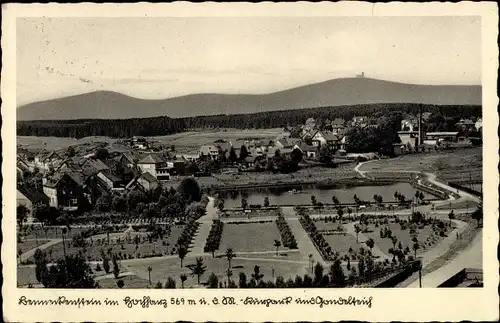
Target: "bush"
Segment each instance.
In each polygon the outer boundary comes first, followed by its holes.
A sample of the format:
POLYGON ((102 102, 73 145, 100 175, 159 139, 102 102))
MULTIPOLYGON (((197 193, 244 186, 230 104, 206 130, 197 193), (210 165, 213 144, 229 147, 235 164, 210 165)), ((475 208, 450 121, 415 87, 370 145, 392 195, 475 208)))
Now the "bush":
POLYGON ((102 271, 102 269, 99 263, 97 263, 95 270, 97 272, 102 271))

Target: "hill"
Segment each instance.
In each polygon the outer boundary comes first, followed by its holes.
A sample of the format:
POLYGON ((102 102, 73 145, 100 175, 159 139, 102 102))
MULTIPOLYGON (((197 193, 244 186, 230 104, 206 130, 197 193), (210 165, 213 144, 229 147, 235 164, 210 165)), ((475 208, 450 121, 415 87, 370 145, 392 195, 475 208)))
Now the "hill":
POLYGON ((159 100, 144 100, 109 91, 101 91, 27 104, 17 109, 17 120, 114 119, 140 118, 161 116, 178 117, 187 117, 204 115, 237 114, 319 107, 381 103, 417 103, 439 105, 481 105, 481 86, 421 85, 405 84, 365 78, 342 78, 303 86, 273 93, 260 95, 253 95, 241 94, 236 95, 220 94, 196 94, 159 100))

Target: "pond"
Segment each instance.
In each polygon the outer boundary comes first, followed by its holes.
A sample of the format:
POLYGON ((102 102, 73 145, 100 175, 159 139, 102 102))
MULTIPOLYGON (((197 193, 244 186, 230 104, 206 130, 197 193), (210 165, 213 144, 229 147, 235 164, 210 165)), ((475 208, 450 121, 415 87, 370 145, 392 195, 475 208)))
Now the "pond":
MULTIPOLYGON (((403 194, 407 200, 414 196, 416 189, 408 183, 395 183, 390 185, 376 186, 356 186, 344 188, 328 189, 307 188, 293 194, 289 191, 271 190, 266 191, 262 190, 257 191, 253 190, 247 191, 248 195, 247 201, 249 205, 254 204, 258 204, 263 205, 265 197, 268 197, 271 205, 290 205, 311 204, 311 196, 315 196, 317 201, 326 204, 332 204, 332 195, 335 195, 341 203, 354 203, 353 195, 357 195, 359 199, 370 202, 374 202, 373 195, 377 194, 382 196, 385 202, 395 201, 394 194, 397 191, 403 194)), ((241 192, 232 191, 230 192, 219 192, 219 194, 225 201, 225 208, 241 207, 241 192)), ((424 192, 425 199, 435 199, 434 196, 424 192)))

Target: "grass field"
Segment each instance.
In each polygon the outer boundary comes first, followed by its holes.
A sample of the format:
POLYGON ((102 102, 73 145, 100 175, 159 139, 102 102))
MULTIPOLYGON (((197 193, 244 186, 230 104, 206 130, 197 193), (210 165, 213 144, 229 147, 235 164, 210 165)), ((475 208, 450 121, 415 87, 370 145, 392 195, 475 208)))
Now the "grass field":
POLYGON ((17 250, 21 250, 23 253, 36 248, 37 247, 44 244, 51 240, 40 239, 36 240, 23 240, 23 242, 19 243, 17 243, 17 250))
POLYGON ((111 143, 115 142, 117 140, 107 137, 87 137, 79 139, 72 138, 66 137, 47 137, 25 136, 17 136, 17 145, 21 145, 25 148, 31 150, 39 150, 44 148, 48 150, 59 150, 66 149, 70 146, 92 143, 104 142, 111 143))
POLYGON ((116 288, 114 289, 118 289, 116 282, 121 279, 124 283, 123 289, 142 288, 143 288, 149 285, 149 281, 146 279, 144 279, 135 275, 130 275, 132 276, 126 276, 118 278, 120 279, 110 278, 100 279, 98 282, 100 288, 111 289, 116 288))
POLYGON ((212 143, 216 140, 221 139, 228 141, 233 141, 244 138, 274 139, 282 134, 282 128, 273 128, 271 129, 223 129, 211 131, 193 132, 185 132, 171 135, 163 136, 149 137, 148 139, 159 142, 162 144, 174 145, 178 153, 190 153, 197 152, 201 145, 212 143))
MULTIPOLYGON (((144 279, 148 279, 148 274, 147 267, 152 266, 151 278, 153 285, 158 281, 165 283, 168 277, 172 277, 176 282, 177 287, 181 287, 180 276, 184 272, 188 277, 184 287, 188 288, 197 285, 197 280, 196 276, 192 276, 188 266, 195 263, 195 258, 186 258, 184 261, 184 267, 180 268, 180 259, 148 259, 147 263, 142 263, 127 264, 128 269, 144 279)), ((260 272, 264 274, 264 281, 272 279, 273 267, 275 277, 279 275, 286 277, 295 277, 297 274, 302 275, 306 273, 308 264, 271 260, 268 261, 260 259, 240 259, 236 258, 231 261, 233 276, 230 278, 238 283, 238 276, 240 272, 244 272, 249 281, 255 265, 260 266, 260 272)), ((201 283, 206 282, 211 272, 217 275, 220 281, 227 281, 227 276, 226 272, 228 267, 227 259, 223 258, 203 257, 204 263, 207 267, 206 272, 200 279, 201 283)))
MULTIPOLYGON (((418 233, 417 237, 419 242, 420 247, 417 251, 417 255, 435 246, 438 242, 444 238, 434 234, 430 226, 425 226, 424 228, 418 229, 418 233), (428 238, 435 240, 432 246, 426 245, 425 244, 428 238)), ((400 241, 404 250, 407 247, 409 247, 413 256, 414 252, 412 248, 413 244, 412 237, 408 229, 404 230, 401 230, 400 225, 396 223, 389 223, 387 226, 391 229, 392 233, 398 240, 396 247, 397 248, 400 241)), ((383 226, 379 226, 381 227, 376 228, 371 232, 366 233, 366 235, 374 240, 376 245, 378 245, 382 250, 388 254, 388 250, 393 247, 391 239, 387 238, 380 238, 380 231, 383 226)))
POLYGON ((482 147, 474 147, 447 151, 443 151, 429 154, 420 154, 406 155, 396 158, 388 160, 384 159, 367 163, 361 167, 361 170, 374 172, 379 171, 389 172, 392 171, 416 171, 433 172, 437 173, 439 177, 445 180, 469 179, 469 173, 472 173, 474 179, 482 179, 482 147))
MULTIPOLYGON (((270 251, 275 250, 274 244, 274 240, 281 240, 277 227, 275 223, 251 223, 245 224, 225 224, 223 230, 219 251, 224 253, 228 248, 232 248, 234 252, 242 251, 246 251, 250 252, 255 251, 270 251)), ((281 247, 279 249, 285 249, 287 248, 281 247)))
POLYGON ((333 168, 313 167, 315 168, 305 168, 291 174, 256 173, 249 173, 225 174, 215 175, 214 177, 221 182, 227 185, 241 185, 266 184, 273 183, 277 184, 282 183, 305 182, 315 182, 340 178, 354 178, 358 176, 358 173, 354 171, 354 167, 351 163, 333 168))

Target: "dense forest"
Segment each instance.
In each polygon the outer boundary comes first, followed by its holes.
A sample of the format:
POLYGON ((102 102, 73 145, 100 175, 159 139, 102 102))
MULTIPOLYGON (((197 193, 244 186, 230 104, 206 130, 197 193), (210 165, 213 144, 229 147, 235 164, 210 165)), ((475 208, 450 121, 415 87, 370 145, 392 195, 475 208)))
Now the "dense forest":
MULTIPOLYGON (((419 104, 372 104, 349 106, 323 107, 307 109, 265 112, 248 114, 222 115, 179 118, 160 117, 129 119, 96 119, 29 121, 18 121, 17 126, 17 135, 26 136, 48 136, 81 138, 91 136, 107 136, 115 138, 122 138, 134 136, 155 136, 173 134, 196 128, 235 128, 242 129, 275 128, 303 124, 307 118, 312 117, 318 120, 341 118, 348 120, 355 116, 363 116, 382 117, 396 111, 402 114, 409 114, 416 115, 419 110, 419 104)), ((455 122, 456 119, 468 117, 480 117, 482 113, 482 106, 452 106, 422 105, 422 112, 430 112, 442 118, 443 122, 442 128, 446 128, 444 124, 447 118, 455 122)))

